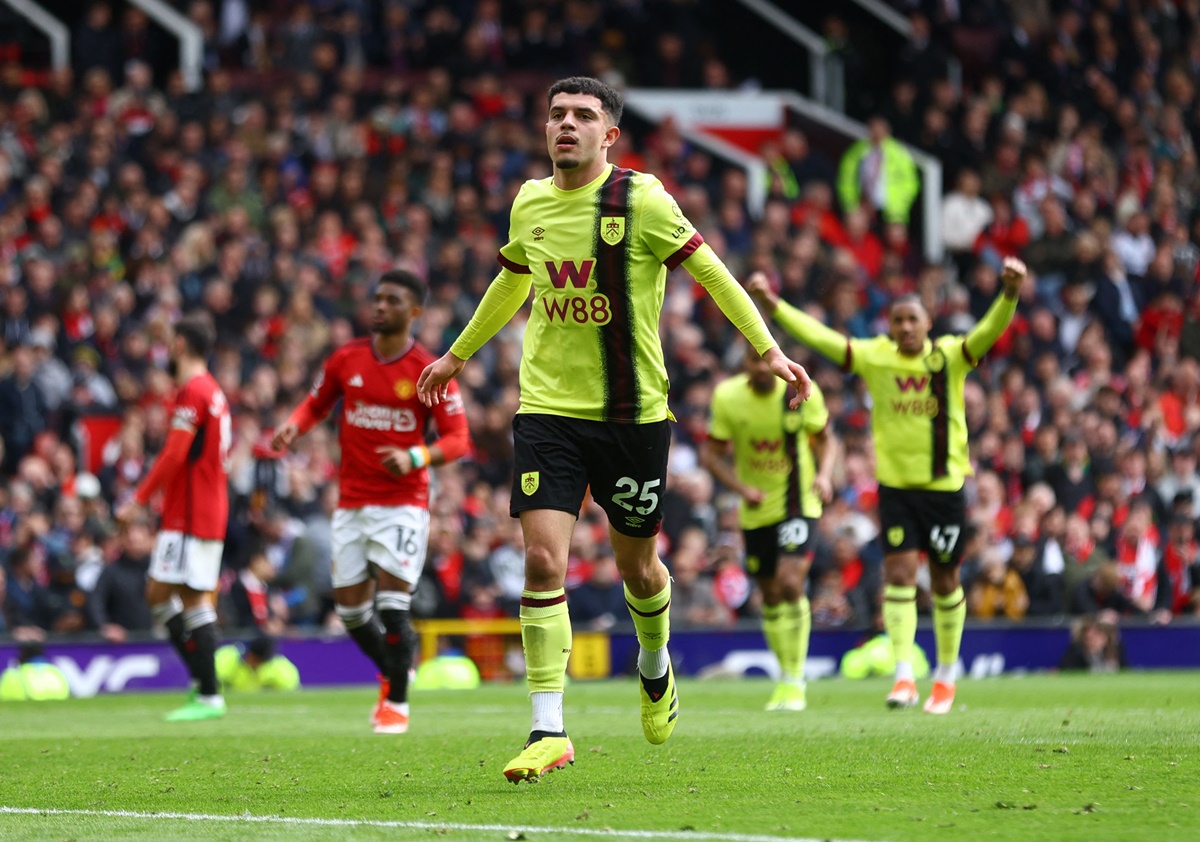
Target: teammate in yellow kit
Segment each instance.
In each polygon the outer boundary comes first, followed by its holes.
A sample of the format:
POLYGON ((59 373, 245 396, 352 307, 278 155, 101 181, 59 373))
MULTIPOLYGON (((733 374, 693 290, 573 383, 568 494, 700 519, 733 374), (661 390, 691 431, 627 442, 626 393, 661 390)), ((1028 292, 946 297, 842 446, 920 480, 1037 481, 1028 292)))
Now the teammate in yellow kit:
POLYGON ((417 384, 421 399, 436 404, 468 359, 508 322, 534 293, 520 368, 521 405, 514 423, 514 472, 510 512, 521 521, 527 557, 520 615, 534 721, 525 748, 503 771, 510 781, 531 780, 573 761, 574 751, 562 720, 563 679, 572 644, 564 584, 571 536, 587 487, 609 516, 611 541, 638 639, 642 730, 649 742, 662 744, 674 729, 680 709, 668 655, 670 579, 656 552, 669 442, 668 381, 658 329, 667 272, 681 266, 696 278, 768 363, 773 374, 797 388, 796 405, 809 393, 807 373, 779 350, 751 300, 654 176, 610 165, 607 152, 618 140, 623 101, 619 92, 594 78, 570 77, 549 87, 546 137, 553 177, 525 182, 512 206, 509 239, 498 255, 501 268, 466 328, 447 354, 427 367, 417 384))
POLYGON ((724 485, 741 496, 739 517, 744 539, 747 571, 756 579, 763 594, 763 631, 769 647, 779 660, 782 675, 765 709, 802 711, 806 706, 804 671, 811 626, 810 605, 804 590, 812 554, 807 544, 825 503, 832 499, 832 471, 838 455, 838 443, 828 424, 829 416, 821 389, 814 383, 809 399, 795 411, 788 406, 786 385, 772 375, 762 356, 747 346, 743 373, 720 383, 713 395, 709 433, 701 454, 705 465, 724 485))
POLYGON ((948 714, 954 701, 957 662, 966 612, 965 600, 959 577, 966 507, 963 483, 970 470, 963 394, 966 377, 1011 323, 1027 269, 1018 259, 1006 259, 1002 275, 1003 291, 979 323, 964 336, 929 337, 931 318, 917 295, 905 295, 891 304, 888 336, 851 340, 774 296, 764 275, 758 273, 747 282, 751 295, 792 335, 846 370, 862 377, 872 399, 872 425, 879 490, 879 513, 885 549, 884 621, 896 658, 895 684, 887 699, 889 708, 912 707, 920 700, 912 672, 912 654, 916 625, 916 577, 921 551, 929 555, 937 658, 933 689, 923 708, 931 714, 948 714))

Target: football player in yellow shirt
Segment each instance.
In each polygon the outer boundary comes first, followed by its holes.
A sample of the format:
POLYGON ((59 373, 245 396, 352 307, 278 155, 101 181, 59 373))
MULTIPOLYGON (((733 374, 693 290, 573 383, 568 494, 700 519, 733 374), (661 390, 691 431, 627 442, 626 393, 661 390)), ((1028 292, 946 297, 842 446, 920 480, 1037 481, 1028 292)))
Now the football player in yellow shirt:
POLYGON ((769 647, 779 660, 782 677, 766 706, 767 711, 806 709, 804 673, 811 626, 811 614, 805 586, 812 554, 808 542, 825 503, 832 499, 832 473, 839 449, 821 390, 814 382, 809 399, 797 409, 789 408, 786 384, 773 376, 759 353, 747 346, 743 373, 718 384, 712 399, 709 437, 702 447, 702 462, 723 484, 741 497, 739 520, 743 532, 746 570, 755 578, 763 594, 763 631, 769 647))
POLYGON ((888 336, 851 340, 779 299, 771 290, 766 276, 758 273, 748 280, 748 291, 770 315, 793 336, 844 369, 862 377, 872 399, 872 426, 879 491, 879 513, 885 553, 884 623, 895 653, 897 679, 886 701, 890 708, 913 707, 920 700, 911 669, 916 625, 916 576, 922 551, 929 557, 937 658, 933 689, 923 708, 933 714, 948 714, 954 701, 957 663, 966 613, 965 599, 959 578, 966 507, 963 482, 971 472, 963 394, 966 378, 1011 323, 1026 274, 1024 263, 1008 257, 1002 271, 1003 290, 981 321, 964 336, 929 337, 932 321, 919 296, 901 296, 890 307, 888 336))
POLYGON ((658 327, 668 271, 682 266, 703 285, 725 314, 767 360, 772 373, 797 389, 796 406, 807 396, 810 383, 804 369, 781 353, 749 297, 655 177, 609 164, 607 154, 620 137, 621 93, 594 78, 573 77, 554 82, 547 94, 546 139, 553 177, 525 182, 512 206, 509 239, 498 255, 501 268, 466 328, 447 354, 425 368, 417 387, 426 403, 438 402, 469 359, 533 296, 520 369, 521 404, 514 425, 514 473, 510 512, 521 520, 525 546, 525 582, 520 613, 533 716, 526 748, 503 770, 509 781, 532 780, 575 759, 562 714, 564 676, 572 642, 564 585, 571 535, 587 489, 606 511, 610 522, 610 538, 640 645, 638 661, 642 728, 649 742, 661 745, 673 732, 680 707, 668 654, 670 579, 656 552, 669 444, 668 381, 658 327))

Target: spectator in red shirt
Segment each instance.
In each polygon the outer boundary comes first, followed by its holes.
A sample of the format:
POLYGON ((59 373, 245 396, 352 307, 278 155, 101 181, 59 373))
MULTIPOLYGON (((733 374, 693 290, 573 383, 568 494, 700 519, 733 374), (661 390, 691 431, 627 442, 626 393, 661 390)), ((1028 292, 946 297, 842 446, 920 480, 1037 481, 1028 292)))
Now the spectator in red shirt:
POLYGON ((1025 220, 1014 216, 1011 200, 1004 193, 991 196, 993 219, 976 240, 974 250, 980 259, 992 265, 998 270, 1006 257, 1019 257, 1031 240, 1029 228, 1025 220))
POLYGON ((1177 615, 1200 613, 1200 543, 1196 539, 1196 524, 1190 513, 1176 512, 1170 516, 1167 537, 1158 571, 1158 591, 1156 606, 1177 615))
POLYGON ((849 251, 854 257, 868 279, 873 280, 878 279, 882 267, 884 251, 883 243, 870 229, 870 220, 867 211, 861 207, 847 213, 843 233, 843 240, 833 242, 849 251))
POLYGON ((792 222, 798 228, 814 227, 822 242, 835 243, 845 241, 846 233, 833 207, 833 190, 825 181, 811 181, 804 187, 802 200, 792 208, 792 222))

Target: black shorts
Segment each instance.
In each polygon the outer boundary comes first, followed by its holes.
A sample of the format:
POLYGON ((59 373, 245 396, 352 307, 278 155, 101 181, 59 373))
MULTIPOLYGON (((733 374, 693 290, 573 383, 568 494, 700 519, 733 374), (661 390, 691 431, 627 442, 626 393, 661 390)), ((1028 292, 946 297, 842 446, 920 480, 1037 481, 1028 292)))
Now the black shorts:
POLYGON ((631 537, 650 537, 659 533, 662 517, 662 499, 665 488, 670 437, 669 421, 642 424, 611 423, 548 415, 518 414, 514 420, 514 472, 509 514, 515 517, 522 511, 542 509, 562 510, 578 516, 588 486, 615 530, 631 537))
POLYGON ((815 520, 802 517, 785 520, 770 526, 743 531, 746 570, 752 576, 770 579, 776 575, 780 557, 806 554, 812 532, 815 527, 815 520))
POLYGON ((931 491, 915 489, 898 489, 881 485, 879 489, 879 510, 884 552, 889 553, 915 549, 926 552, 932 562, 957 565, 962 561, 963 553, 962 535, 966 521, 966 500, 964 491, 931 491))

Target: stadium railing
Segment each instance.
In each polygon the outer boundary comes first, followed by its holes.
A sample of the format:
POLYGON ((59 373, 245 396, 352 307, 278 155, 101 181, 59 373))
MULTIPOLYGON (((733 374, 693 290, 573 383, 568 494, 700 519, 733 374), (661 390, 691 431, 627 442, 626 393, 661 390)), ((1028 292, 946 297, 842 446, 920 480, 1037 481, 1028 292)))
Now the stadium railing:
POLYGON ((31 25, 45 34, 50 43, 51 65, 55 70, 68 66, 70 62, 70 32, 65 24, 33 0, 0 0, 18 14, 27 19, 31 25))
MULTIPOLYGON (((759 219, 766 197, 766 166, 757 152, 763 140, 781 134, 788 125, 803 128, 813 148, 821 150, 835 164, 854 141, 867 137, 867 126, 792 90, 767 90, 758 92, 704 91, 673 89, 631 88, 625 93, 627 109, 657 124, 670 116, 686 140, 747 171, 750 212, 759 219)), ((921 172, 920 206, 912 217, 919 230, 924 258, 930 264, 940 263, 944 255, 940 213, 943 185, 943 168, 938 158, 905 144, 921 172)))
POLYGON ((180 66, 187 91, 192 92, 199 90, 203 83, 203 34, 198 26, 174 8, 161 0, 127 0, 138 7, 165 29, 177 37, 180 42, 180 66))

